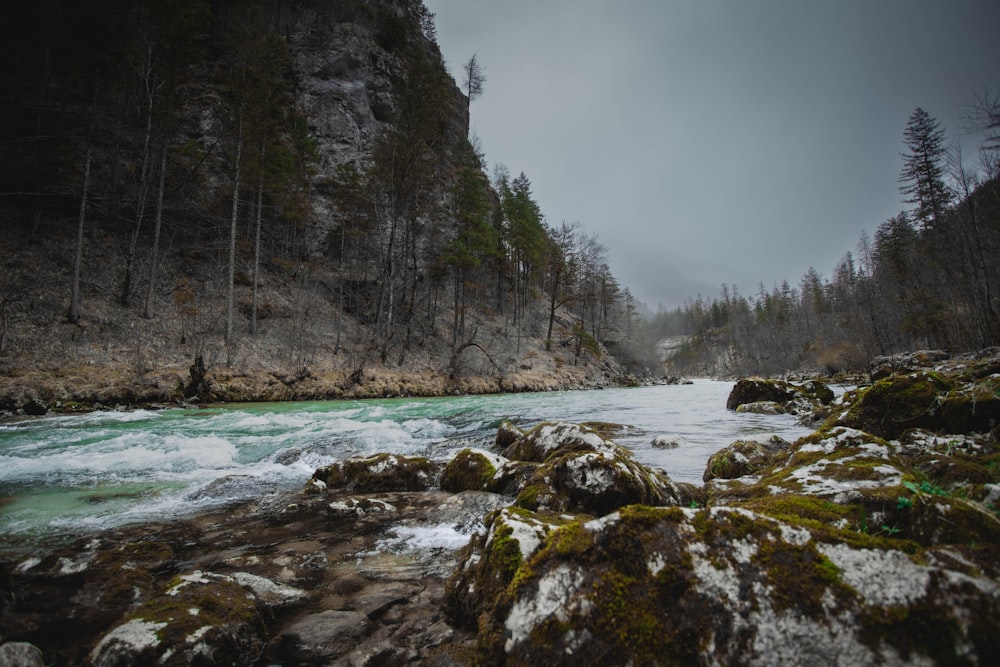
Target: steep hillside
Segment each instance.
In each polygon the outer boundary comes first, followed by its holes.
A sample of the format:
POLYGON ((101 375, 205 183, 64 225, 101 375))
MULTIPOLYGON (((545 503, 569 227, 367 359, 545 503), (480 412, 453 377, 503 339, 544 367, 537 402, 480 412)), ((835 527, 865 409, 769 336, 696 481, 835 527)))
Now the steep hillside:
POLYGON ((104 0, 90 3, 60 1, 26 8, 22 21, 5 25, 0 108, 0 392, 4 409, 59 402, 155 402, 190 398, 235 400, 534 389, 609 384, 642 367, 627 336, 628 299, 579 231, 550 229, 532 198, 528 177, 486 179, 483 159, 467 142, 467 100, 447 73, 434 40, 433 18, 418 0, 242 2, 104 0))

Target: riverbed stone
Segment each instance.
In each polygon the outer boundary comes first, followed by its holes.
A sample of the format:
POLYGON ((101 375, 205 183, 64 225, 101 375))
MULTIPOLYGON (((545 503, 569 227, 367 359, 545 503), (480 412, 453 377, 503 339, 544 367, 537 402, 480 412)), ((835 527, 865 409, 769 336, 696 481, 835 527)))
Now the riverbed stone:
POLYGON ((752 440, 740 440, 734 442, 725 448, 711 455, 707 463, 703 478, 705 482, 715 479, 733 479, 756 472, 766 467, 772 460, 772 452, 765 444, 752 440))
POLYGON ((257 598, 249 586, 243 587, 233 577, 197 570, 179 576, 172 580, 165 591, 139 606, 124 623, 118 625, 100 639, 91 654, 90 659, 95 666, 110 667, 139 664, 188 665, 195 663, 209 665, 249 664, 259 655, 264 645, 265 624, 257 598))
POLYGON ((442 465, 423 457, 413 457, 387 453, 380 453, 375 455, 354 457, 317 469, 313 475, 313 479, 321 481, 330 489, 342 489, 354 493, 375 493, 397 491, 423 491, 437 485, 442 465))
POLYGON ((453 492, 486 490, 493 478, 498 468, 505 460, 486 451, 467 448, 460 451, 445 467, 441 477, 440 485, 443 490, 453 492))
POLYGON ((0 667, 45 667, 45 663, 43 653, 39 648, 28 642, 7 642, 0 645, 0 667))
POLYGON ((611 452, 616 449, 617 445, 603 437, 594 430, 581 425, 563 422, 548 422, 537 425, 505 449, 503 455, 506 459, 542 463, 554 456, 569 452, 611 452))
POLYGON ((290 626, 281 634, 282 653, 301 664, 323 664, 348 652, 366 634, 370 627, 370 621, 363 612, 349 610, 326 610, 307 616, 290 626))

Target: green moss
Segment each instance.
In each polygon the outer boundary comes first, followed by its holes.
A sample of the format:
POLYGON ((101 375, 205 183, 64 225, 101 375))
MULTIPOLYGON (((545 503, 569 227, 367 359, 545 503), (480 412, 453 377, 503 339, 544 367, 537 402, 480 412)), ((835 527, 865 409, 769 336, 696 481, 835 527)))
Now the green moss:
POLYGON ((823 619, 826 615, 824 600, 832 593, 834 600, 845 601, 856 597, 856 592, 841 580, 839 569, 825 556, 819 553, 814 544, 797 545, 782 541, 762 539, 758 540, 759 550, 754 559, 767 573, 772 593, 771 597, 777 609, 792 609, 816 619, 823 619))
POLYGON ((906 428, 921 427, 938 430, 943 424, 939 411, 945 396, 954 389, 954 383, 939 373, 922 371, 900 376, 891 376, 878 381, 869 388, 861 393, 843 418, 842 423, 889 439, 898 438, 906 428))
MULTIPOLYGON (((893 646, 904 661, 912 661, 917 654, 929 658, 934 664, 965 665, 977 664, 959 654, 963 634, 956 620, 942 602, 929 595, 925 600, 904 606, 878 607, 867 607, 860 618, 861 641, 875 649, 883 642, 893 646)), ((981 659, 988 655, 1000 656, 1000 643, 994 630, 981 633, 970 633, 975 655, 981 659)), ((975 626, 977 616, 984 613, 987 618, 994 612, 988 609, 966 609, 975 626)))
POLYGON ((549 490, 547 486, 541 483, 533 483, 525 487, 518 495, 515 501, 517 507, 533 510, 539 508, 539 495, 544 496, 548 494, 549 490))
POLYGON ((440 486, 443 490, 455 493, 468 490, 482 490, 486 488, 496 473, 496 468, 484 454, 469 449, 463 449, 446 466, 441 477, 440 486))
POLYGON ((612 439, 628 430, 630 427, 623 424, 600 421, 584 421, 579 425, 595 432, 602 437, 606 439, 612 439))
MULTIPOLYGON (((919 551, 920 545, 907 539, 901 534, 886 534, 877 526, 868 526, 868 516, 871 510, 866 506, 863 496, 857 503, 840 505, 812 496, 788 494, 778 494, 741 502, 739 506, 799 528, 807 529, 816 541, 834 544, 844 544, 861 549, 900 550, 911 554, 919 551)), ((872 503, 881 508, 891 505, 887 495, 884 501, 872 503)), ((887 521, 894 521, 894 516, 887 516, 887 521)))
POLYGON ((167 647, 182 646, 189 635, 206 626, 224 629, 227 633, 249 625, 262 633, 263 625, 255 601, 243 588, 234 582, 226 580, 215 580, 208 583, 186 583, 178 577, 174 579, 163 594, 148 601, 132 614, 131 618, 167 624, 156 633, 158 637, 167 647), (169 592, 180 585, 173 595, 169 592))

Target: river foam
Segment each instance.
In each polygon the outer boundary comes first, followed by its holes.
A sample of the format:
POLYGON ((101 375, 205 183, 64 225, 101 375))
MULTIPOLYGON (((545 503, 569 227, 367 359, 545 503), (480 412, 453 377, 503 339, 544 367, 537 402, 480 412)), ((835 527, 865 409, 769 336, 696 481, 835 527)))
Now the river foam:
MULTIPOLYGON (((738 415, 724 408, 731 382, 699 381, 692 385, 509 395, 232 405, 209 408, 94 412, 86 415, 54 416, 0 425, 0 534, 44 535, 182 515, 229 502, 300 488, 314 469, 353 455, 387 452, 446 460, 463 447, 491 448, 498 424, 507 418, 523 429, 543 421, 603 421, 628 425, 613 439, 632 449, 639 462, 663 469, 676 481, 700 483, 708 456, 737 439, 766 438, 775 433, 790 440, 810 432, 786 416, 738 415), (655 448, 651 442, 659 436, 671 437, 684 444, 674 449, 655 448)), ((443 530, 429 532, 427 539, 451 543, 443 530)), ((422 534, 408 536, 411 542, 425 539, 422 534)))

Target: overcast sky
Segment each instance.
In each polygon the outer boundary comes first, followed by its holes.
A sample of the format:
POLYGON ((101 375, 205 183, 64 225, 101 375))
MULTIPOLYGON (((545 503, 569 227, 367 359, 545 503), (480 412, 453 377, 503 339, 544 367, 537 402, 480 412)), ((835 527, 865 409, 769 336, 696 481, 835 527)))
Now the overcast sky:
MULTIPOLYGON (((786 279, 795 286, 811 265, 827 279, 840 257, 856 248, 862 229, 869 232, 905 207, 898 192, 903 129, 917 105, 941 122, 951 139, 962 134, 961 110, 986 88, 1000 89, 1000 1, 986 0, 424 0, 436 17, 439 43, 451 74, 461 83, 461 67, 475 52, 486 71, 484 94, 472 104, 472 126, 491 166, 503 162, 514 176, 525 171, 547 222, 577 221, 609 249, 613 274, 651 308, 677 305, 689 296, 718 297, 721 284, 737 285, 743 294, 755 293, 761 281, 769 289, 786 279)), ((979 142, 966 136, 970 155, 979 142)))

